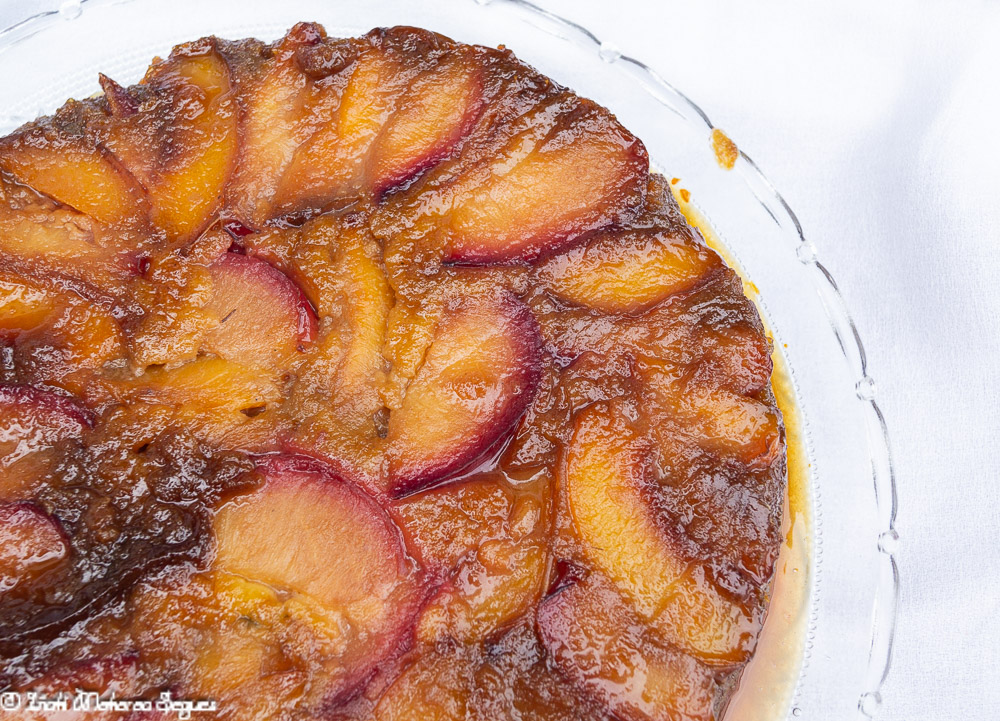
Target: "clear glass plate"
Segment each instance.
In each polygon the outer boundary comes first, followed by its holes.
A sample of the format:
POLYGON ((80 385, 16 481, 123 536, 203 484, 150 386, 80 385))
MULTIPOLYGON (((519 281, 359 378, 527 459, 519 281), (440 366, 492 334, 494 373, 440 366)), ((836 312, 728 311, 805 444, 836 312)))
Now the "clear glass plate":
POLYGON ((356 35, 378 25, 411 24, 434 30, 464 42, 506 46, 547 75, 610 108, 646 145, 655 166, 691 193, 691 208, 706 220, 743 276, 773 335, 788 388, 790 431, 798 430, 806 495, 805 522, 789 529, 803 563, 781 565, 779 572, 798 575, 804 603, 770 615, 767 628, 780 657, 769 656, 749 692, 761 707, 751 716, 766 721, 797 717, 816 721, 877 716, 880 692, 891 659, 898 587, 895 483, 884 422, 875 399, 875 384, 867 375, 864 349, 834 280, 818 260, 791 209, 745 153, 730 171, 719 166, 709 139, 713 126, 703 111, 644 64, 626 56, 585 29, 520 0, 366 0, 68 0, 57 11, 40 14, 0 33, 0 132, 5 133, 40 114, 52 113, 67 97, 86 97, 99 91, 99 70, 124 83, 138 82, 153 55, 165 55, 174 44, 205 35, 274 39, 299 20, 321 21, 331 35, 356 35))

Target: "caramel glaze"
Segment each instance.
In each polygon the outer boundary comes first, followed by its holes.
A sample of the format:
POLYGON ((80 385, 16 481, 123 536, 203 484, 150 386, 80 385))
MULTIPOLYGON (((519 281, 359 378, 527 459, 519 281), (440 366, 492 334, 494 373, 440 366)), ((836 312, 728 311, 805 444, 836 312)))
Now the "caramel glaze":
MULTIPOLYGON (((811 586, 812 532, 808 457, 790 369, 780 351, 775 348, 772 354, 774 365, 771 385, 778 406, 781 410, 786 432, 788 485, 783 503, 782 530, 783 541, 778 555, 767 615, 754 657, 742 674, 737 688, 726 709, 723 719, 737 721, 773 721, 787 716, 797 681, 805 647, 811 586)), ((759 290, 744 276, 737 261, 728 251, 711 224, 690 200, 680 196, 675 181, 671 187, 687 221, 701 233, 707 244, 743 277, 744 293, 752 300, 756 299, 759 290)))
POLYGON ((17 690, 88 690, 152 699, 161 691, 217 700, 222 718, 716 720, 722 715, 756 649, 771 597, 782 542, 789 428, 776 403, 770 342, 738 276, 689 224, 662 177, 650 173, 645 148, 606 110, 545 78, 503 50, 469 46, 414 28, 379 29, 359 39, 329 39, 320 26, 303 22, 274 44, 209 38, 179 46, 130 89, 102 76, 104 97, 68 104, 0 141, 0 457, 0 685, 17 690))

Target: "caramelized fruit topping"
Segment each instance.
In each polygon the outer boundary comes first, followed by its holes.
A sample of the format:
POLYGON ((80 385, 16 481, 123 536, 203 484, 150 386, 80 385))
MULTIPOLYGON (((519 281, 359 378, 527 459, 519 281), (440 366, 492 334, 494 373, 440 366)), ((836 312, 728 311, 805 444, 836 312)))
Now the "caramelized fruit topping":
POLYGON ((663 178, 650 174, 645 148, 610 112, 543 77, 502 49, 467 46, 415 28, 388 28, 343 41, 303 22, 274 44, 208 38, 179 46, 131 88, 102 75, 103 97, 71 102, 0 141, 0 690, 87 690, 153 699, 162 691, 217 701, 221 719, 718 720, 761 629, 776 555, 784 477, 784 435, 770 386, 770 344, 739 280, 683 219, 663 178))

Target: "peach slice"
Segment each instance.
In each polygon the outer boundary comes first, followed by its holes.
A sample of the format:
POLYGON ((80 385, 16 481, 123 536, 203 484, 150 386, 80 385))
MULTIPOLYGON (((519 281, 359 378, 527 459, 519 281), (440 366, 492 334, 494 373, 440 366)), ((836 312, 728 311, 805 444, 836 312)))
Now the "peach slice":
POLYGON ((10 593, 16 586, 37 576, 65 559, 69 553, 69 545, 56 521, 31 503, 0 503, 0 597, 10 593))
POLYGON ((13 135, 0 139, 0 167, 25 185, 101 222, 113 225, 145 215, 146 202, 144 190, 136 180, 107 149, 82 136, 71 135, 48 124, 33 124, 13 135))
POLYGON ((447 156, 470 130, 482 107, 482 76, 470 59, 450 57, 418 76, 400 102, 400 106, 381 132, 371 151, 368 174, 368 182, 377 200, 395 188, 408 182, 447 156))
POLYGON ((586 243, 548 260, 538 268, 538 276, 558 297, 576 304, 592 307, 607 313, 640 313, 677 293, 690 289, 712 269, 721 264, 718 256, 687 233, 659 231, 617 231, 603 234, 586 243))
POLYGON ((388 472, 392 492, 400 496, 470 467, 509 433, 531 402, 540 378, 541 331, 529 309, 512 295, 504 293, 491 298, 460 298, 441 320, 422 366, 408 388, 401 407, 390 415, 388 426, 388 472))
POLYGON ((589 560, 608 577, 629 598, 643 621, 652 625, 664 638, 704 661, 723 665, 743 662, 751 655, 760 621, 755 614, 723 596, 698 564, 682 558, 673 542, 659 525, 643 495, 649 485, 651 447, 627 422, 623 409, 599 402, 583 410, 576 419, 574 433, 565 457, 564 480, 572 524, 589 560))
POLYGON ((447 262, 462 264, 484 264, 534 259, 544 252, 554 252, 583 234, 626 219, 641 206, 647 182, 648 158, 641 142, 618 125, 608 113, 582 100, 582 107, 567 114, 555 131, 534 147, 517 138, 491 166, 489 175, 479 186, 457 192, 449 223, 447 262))
POLYGON ((325 630, 331 671, 340 680, 329 693, 337 697, 347 693, 399 647, 411 626, 420 599, 419 580, 414 562, 407 556, 399 530, 381 508, 361 490, 330 475, 316 463, 293 457, 266 457, 258 466, 266 482, 250 495, 238 497, 220 509, 213 524, 218 544, 213 569, 261 586, 261 593, 276 593, 284 599, 285 613, 297 613, 325 630))
POLYGON ((114 117, 107 142, 110 148, 148 191, 152 209, 152 220, 172 239, 187 240, 204 230, 220 207, 224 188, 233 170, 237 149, 237 109, 227 64, 210 41, 199 41, 176 49, 167 60, 153 66, 144 80, 144 88, 154 97, 141 104, 137 98, 127 103, 130 93, 106 78, 101 79, 114 117), (131 110, 133 105, 141 110, 137 113, 131 110))
POLYGON ((717 688, 712 669, 683 654, 652 641, 642 632, 642 623, 615 592, 593 575, 570 585, 547 598, 537 609, 537 629, 544 645, 558 669, 587 695, 604 705, 615 717, 624 721, 715 721, 714 705, 717 688))
POLYGON ((211 297, 205 308, 218 324, 203 339, 203 348, 223 358, 248 366, 258 366, 276 370, 283 369, 316 338, 317 320, 302 291, 283 273, 260 259, 226 252, 209 268, 213 284, 211 297))
POLYGON ((45 465, 44 455, 49 448, 78 439, 92 426, 91 414, 71 398, 27 386, 0 385, 0 500, 14 500, 26 493, 40 470, 39 464, 45 465))

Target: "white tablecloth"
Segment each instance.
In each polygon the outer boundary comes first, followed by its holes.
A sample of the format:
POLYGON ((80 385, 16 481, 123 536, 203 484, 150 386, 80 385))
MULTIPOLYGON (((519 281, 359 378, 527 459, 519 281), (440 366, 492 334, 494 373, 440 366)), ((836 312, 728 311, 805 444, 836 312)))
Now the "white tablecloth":
POLYGON ((544 7, 569 16, 654 67, 705 109, 755 160, 793 207, 826 266, 837 278, 869 351, 870 367, 891 432, 899 481, 902 589, 897 648, 879 719, 890 721, 995 721, 1000 715, 1000 457, 1000 151, 1000 3, 843 0, 837 2, 670 0, 666 2, 543 0, 544 7))
MULTIPOLYGON (((795 210, 822 259, 837 278, 868 347, 871 371, 890 427, 899 476, 902 591, 897 651, 879 719, 890 721, 993 721, 1000 716, 1000 555, 1000 389, 996 378, 1000 363, 1000 127, 1000 3, 843 0, 821 4, 779 0, 614 0, 535 0, 547 8, 574 19, 650 65, 701 105, 758 163, 795 210)), ((4 0, 0 5, 0 27, 36 8, 58 8, 60 0, 4 0)))

